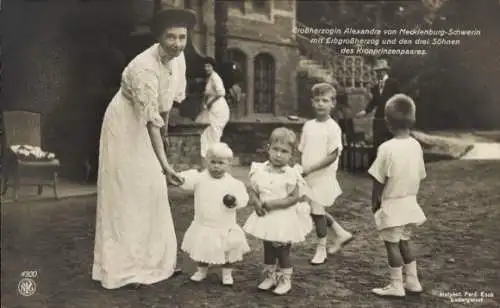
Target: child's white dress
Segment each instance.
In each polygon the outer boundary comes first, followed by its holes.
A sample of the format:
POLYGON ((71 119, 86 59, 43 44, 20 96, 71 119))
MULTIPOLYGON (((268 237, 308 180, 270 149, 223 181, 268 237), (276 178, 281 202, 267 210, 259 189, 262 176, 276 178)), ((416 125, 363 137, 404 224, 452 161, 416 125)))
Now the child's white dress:
POLYGON ((208 171, 187 170, 179 174, 186 179, 181 188, 194 191, 194 218, 184 236, 181 249, 188 254, 193 261, 211 264, 221 264, 237 262, 242 260, 243 254, 250 251, 245 234, 236 221, 236 210, 247 205, 249 198, 245 185, 227 173, 220 179, 213 178, 208 171), (226 194, 231 194, 236 198, 237 206, 231 209, 226 207, 223 203, 223 199, 226 194))
POLYGON ((426 177, 425 165, 421 145, 413 138, 409 137, 404 139, 398 139, 394 138, 385 142, 379 147, 376 159, 368 171, 376 180, 385 185, 381 200, 381 207, 375 214, 375 221, 378 230, 408 225, 420 225, 426 221, 426 217, 417 201, 417 195, 420 185, 421 180, 426 177))
MULTIPOLYGON (((299 146, 299 150, 302 154, 301 160, 303 168, 307 168, 325 159, 329 154, 338 149, 338 158, 341 154, 342 150, 342 132, 340 126, 331 118, 326 121, 320 122, 314 119, 306 122, 303 127, 299 146)), ((313 214, 324 215, 324 207, 328 207, 334 204, 335 200, 341 195, 342 191, 336 177, 339 163, 339 158, 328 166, 320 170, 314 172, 305 177, 305 179, 309 186, 311 191, 310 197, 312 202, 311 206, 313 214)))
MULTIPOLYGON (((247 220, 243 228, 248 233, 260 239, 268 241, 284 243, 296 243, 304 241, 306 236, 312 229, 313 224, 310 215, 310 209, 308 204, 304 202, 300 202, 286 209, 274 210, 269 212, 260 218, 254 211, 247 220)), ((259 163, 254 162, 251 166, 249 177, 250 177, 250 183, 258 194, 262 202, 285 198, 298 186, 301 194, 305 193, 306 184, 301 175, 299 169, 286 166, 278 173, 273 171, 269 162, 259 163)))

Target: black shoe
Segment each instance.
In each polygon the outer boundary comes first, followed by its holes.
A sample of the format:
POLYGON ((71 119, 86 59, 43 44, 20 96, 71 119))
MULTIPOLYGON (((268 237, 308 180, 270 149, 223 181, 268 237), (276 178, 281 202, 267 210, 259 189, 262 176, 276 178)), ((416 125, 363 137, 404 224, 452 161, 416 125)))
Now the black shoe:
POLYGON ((132 284, 128 284, 123 287, 126 289, 130 289, 135 290, 140 289, 143 285, 144 284, 136 283, 130 283, 132 284))
POLYGON ((173 277, 177 276, 183 273, 182 269, 180 268, 175 268, 173 273, 172 276, 173 277))

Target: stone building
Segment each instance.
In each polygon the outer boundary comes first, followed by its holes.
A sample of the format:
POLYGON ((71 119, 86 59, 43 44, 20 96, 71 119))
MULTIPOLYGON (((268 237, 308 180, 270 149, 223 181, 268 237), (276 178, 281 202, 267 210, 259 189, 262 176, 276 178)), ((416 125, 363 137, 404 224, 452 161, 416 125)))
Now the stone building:
MULTIPOLYGON (((245 98, 244 104, 232 112, 232 121, 254 121, 257 117, 273 122, 275 117, 285 116, 298 113, 297 100, 296 71, 299 58, 299 53, 295 38, 294 30, 296 22, 296 0, 271 0, 265 1, 247 0, 245 1, 227 1, 228 7, 228 59, 238 63, 242 71, 243 80, 241 82, 245 98)), ((193 47, 198 55, 215 56, 215 27, 214 0, 162 0, 162 7, 183 7, 192 9, 197 12, 198 22, 192 36, 193 47)), ((146 22, 151 16, 154 4, 153 0, 135 0, 137 24, 138 28, 146 29, 146 22)), ((187 62, 192 62, 194 55, 186 52, 187 62)))
MULTIPOLYGON (((2 55, 4 62, 2 66, 2 109, 23 109, 38 112, 42 115, 42 133, 44 149, 57 153, 63 165, 62 175, 76 179, 84 177, 86 164, 96 165, 100 126, 104 110, 119 86, 120 72, 131 58, 152 42, 145 34, 147 20, 153 15, 154 0, 64 1, 12 1, 4 4, 2 25, 5 30, 2 39, 2 55)), ((229 57, 240 64, 243 71, 243 89, 246 94, 245 102, 232 120, 236 122, 251 123, 262 121, 270 123, 283 122, 287 115, 298 113, 297 100, 296 71, 299 55, 294 38, 293 29, 295 24, 296 4, 294 0, 270 1, 229 1, 228 37, 229 57)), ((161 5, 193 8, 198 13, 198 24, 192 36, 193 43, 186 53, 196 59, 203 55, 214 56, 215 28, 214 0, 165 0, 161 5)), ((196 61, 188 61, 189 76, 196 77, 196 61)), ((187 109, 200 104, 194 100, 191 105, 185 104, 187 109)))
MULTIPOLYGON (((2 38, 2 109, 22 109, 39 112, 42 116, 44 149, 57 153, 63 165, 62 175, 76 179, 84 177, 86 166, 96 166, 101 122, 104 111, 119 86, 121 72, 128 61, 153 42, 148 33, 147 21, 152 17, 155 0, 119 0, 97 1, 68 0, 64 1, 11 1, 4 4, 2 24, 4 31, 2 38)), ((293 33, 297 23, 297 5, 296 0, 228 1, 228 57, 240 64, 245 102, 235 111, 223 137, 238 152, 255 152, 260 146, 260 140, 267 137, 269 129, 278 125, 300 126, 302 120, 291 120, 286 116, 299 114, 301 110, 299 103, 309 105, 309 98, 299 95, 299 89, 306 89, 297 82, 297 75, 302 71, 316 76, 328 73, 306 58, 322 58, 314 55, 316 48, 306 44, 293 33)), ((196 10, 198 22, 186 51, 190 94, 180 111, 188 114, 200 106, 198 80, 201 76, 199 58, 204 55, 215 56, 215 29, 214 0, 161 0, 161 6, 187 7, 196 10)), ((179 144, 182 153, 192 152, 192 148, 179 144)))
MULTIPOLYGON (((240 84, 244 93, 243 102, 238 106, 231 106, 231 119, 224 132, 223 140, 231 146, 241 160, 253 159, 252 155, 257 152, 273 127, 285 125, 298 129, 304 121, 290 120, 287 116, 299 114, 297 79, 297 72, 300 56, 295 34, 297 5, 295 0, 270 0, 266 1, 246 0, 244 1, 226 1, 228 7, 227 26, 227 59, 237 63, 241 71, 240 84)), ((204 88, 196 80, 203 79, 200 60, 202 56, 215 56, 215 36, 216 18, 214 10, 214 0, 163 0, 160 7, 184 7, 196 11, 198 23, 192 33, 191 42, 186 49, 186 56, 189 94, 180 107, 183 118, 177 122, 184 123, 170 128, 175 148, 172 152, 184 153, 171 158, 182 166, 189 164, 186 153, 196 152, 199 131, 190 121, 182 121, 188 118, 194 119, 200 109, 200 92, 204 88)), ((148 30, 147 24, 153 10, 155 0, 134 0, 136 16, 136 34, 147 36, 148 30)))

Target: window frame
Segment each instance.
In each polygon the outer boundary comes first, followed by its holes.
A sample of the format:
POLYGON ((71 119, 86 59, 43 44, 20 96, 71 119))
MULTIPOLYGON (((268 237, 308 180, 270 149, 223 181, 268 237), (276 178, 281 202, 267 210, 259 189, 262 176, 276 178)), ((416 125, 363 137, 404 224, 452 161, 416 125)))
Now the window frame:
MULTIPOLYGON (((276 101, 276 61, 272 54, 265 52, 257 54, 254 58, 253 63, 254 76, 253 77, 253 99, 252 108, 253 114, 270 114, 274 115, 276 111, 275 105, 276 101), (260 81, 264 84, 268 84, 269 86, 264 93, 264 99, 269 98, 266 96, 270 96, 269 111, 263 112, 259 109, 260 103, 259 99, 261 95, 262 90, 259 90, 260 81), (259 66, 260 65, 259 61, 262 61, 263 80, 260 80, 261 77, 259 66), (270 71, 267 78, 265 76, 269 69, 270 67, 270 71)), ((264 106, 268 105, 264 102, 264 106)))

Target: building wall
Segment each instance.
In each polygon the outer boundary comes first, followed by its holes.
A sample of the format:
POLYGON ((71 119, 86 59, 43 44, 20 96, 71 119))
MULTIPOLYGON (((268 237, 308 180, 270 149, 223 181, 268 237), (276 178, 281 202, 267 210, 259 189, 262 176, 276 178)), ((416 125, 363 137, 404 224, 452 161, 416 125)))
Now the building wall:
POLYGON ((269 54, 274 58, 276 70, 275 73, 275 115, 287 115, 296 113, 298 108, 297 102, 296 69, 298 61, 297 52, 295 48, 288 46, 284 46, 265 44, 259 42, 237 39, 230 39, 228 43, 228 48, 238 49, 245 53, 247 61, 246 89, 243 91, 247 93, 247 101, 246 109, 249 115, 253 113, 254 91, 254 60, 257 55, 261 53, 265 53, 269 54))
MULTIPOLYGON (((229 32, 228 49, 238 49, 246 55, 247 62, 246 83, 246 109, 249 114, 253 114, 254 88, 254 59, 260 53, 268 53, 275 59, 275 116, 298 113, 296 75, 299 58, 299 53, 295 40, 294 28, 296 21, 296 0, 278 0, 269 1, 270 9, 268 16, 253 13, 249 5, 249 1, 245 1, 246 10, 243 12, 231 4, 239 1, 228 1, 229 6, 227 27, 229 32)), ((192 8, 202 12, 198 14, 199 22, 193 34, 193 42, 197 50, 206 55, 215 56, 215 31, 214 0, 206 0, 199 2, 193 1, 189 2, 196 5, 192 8)), ((163 0, 163 5, 167 7, 173 5, 182 6, 186 5, 186 0, 163 0)))

